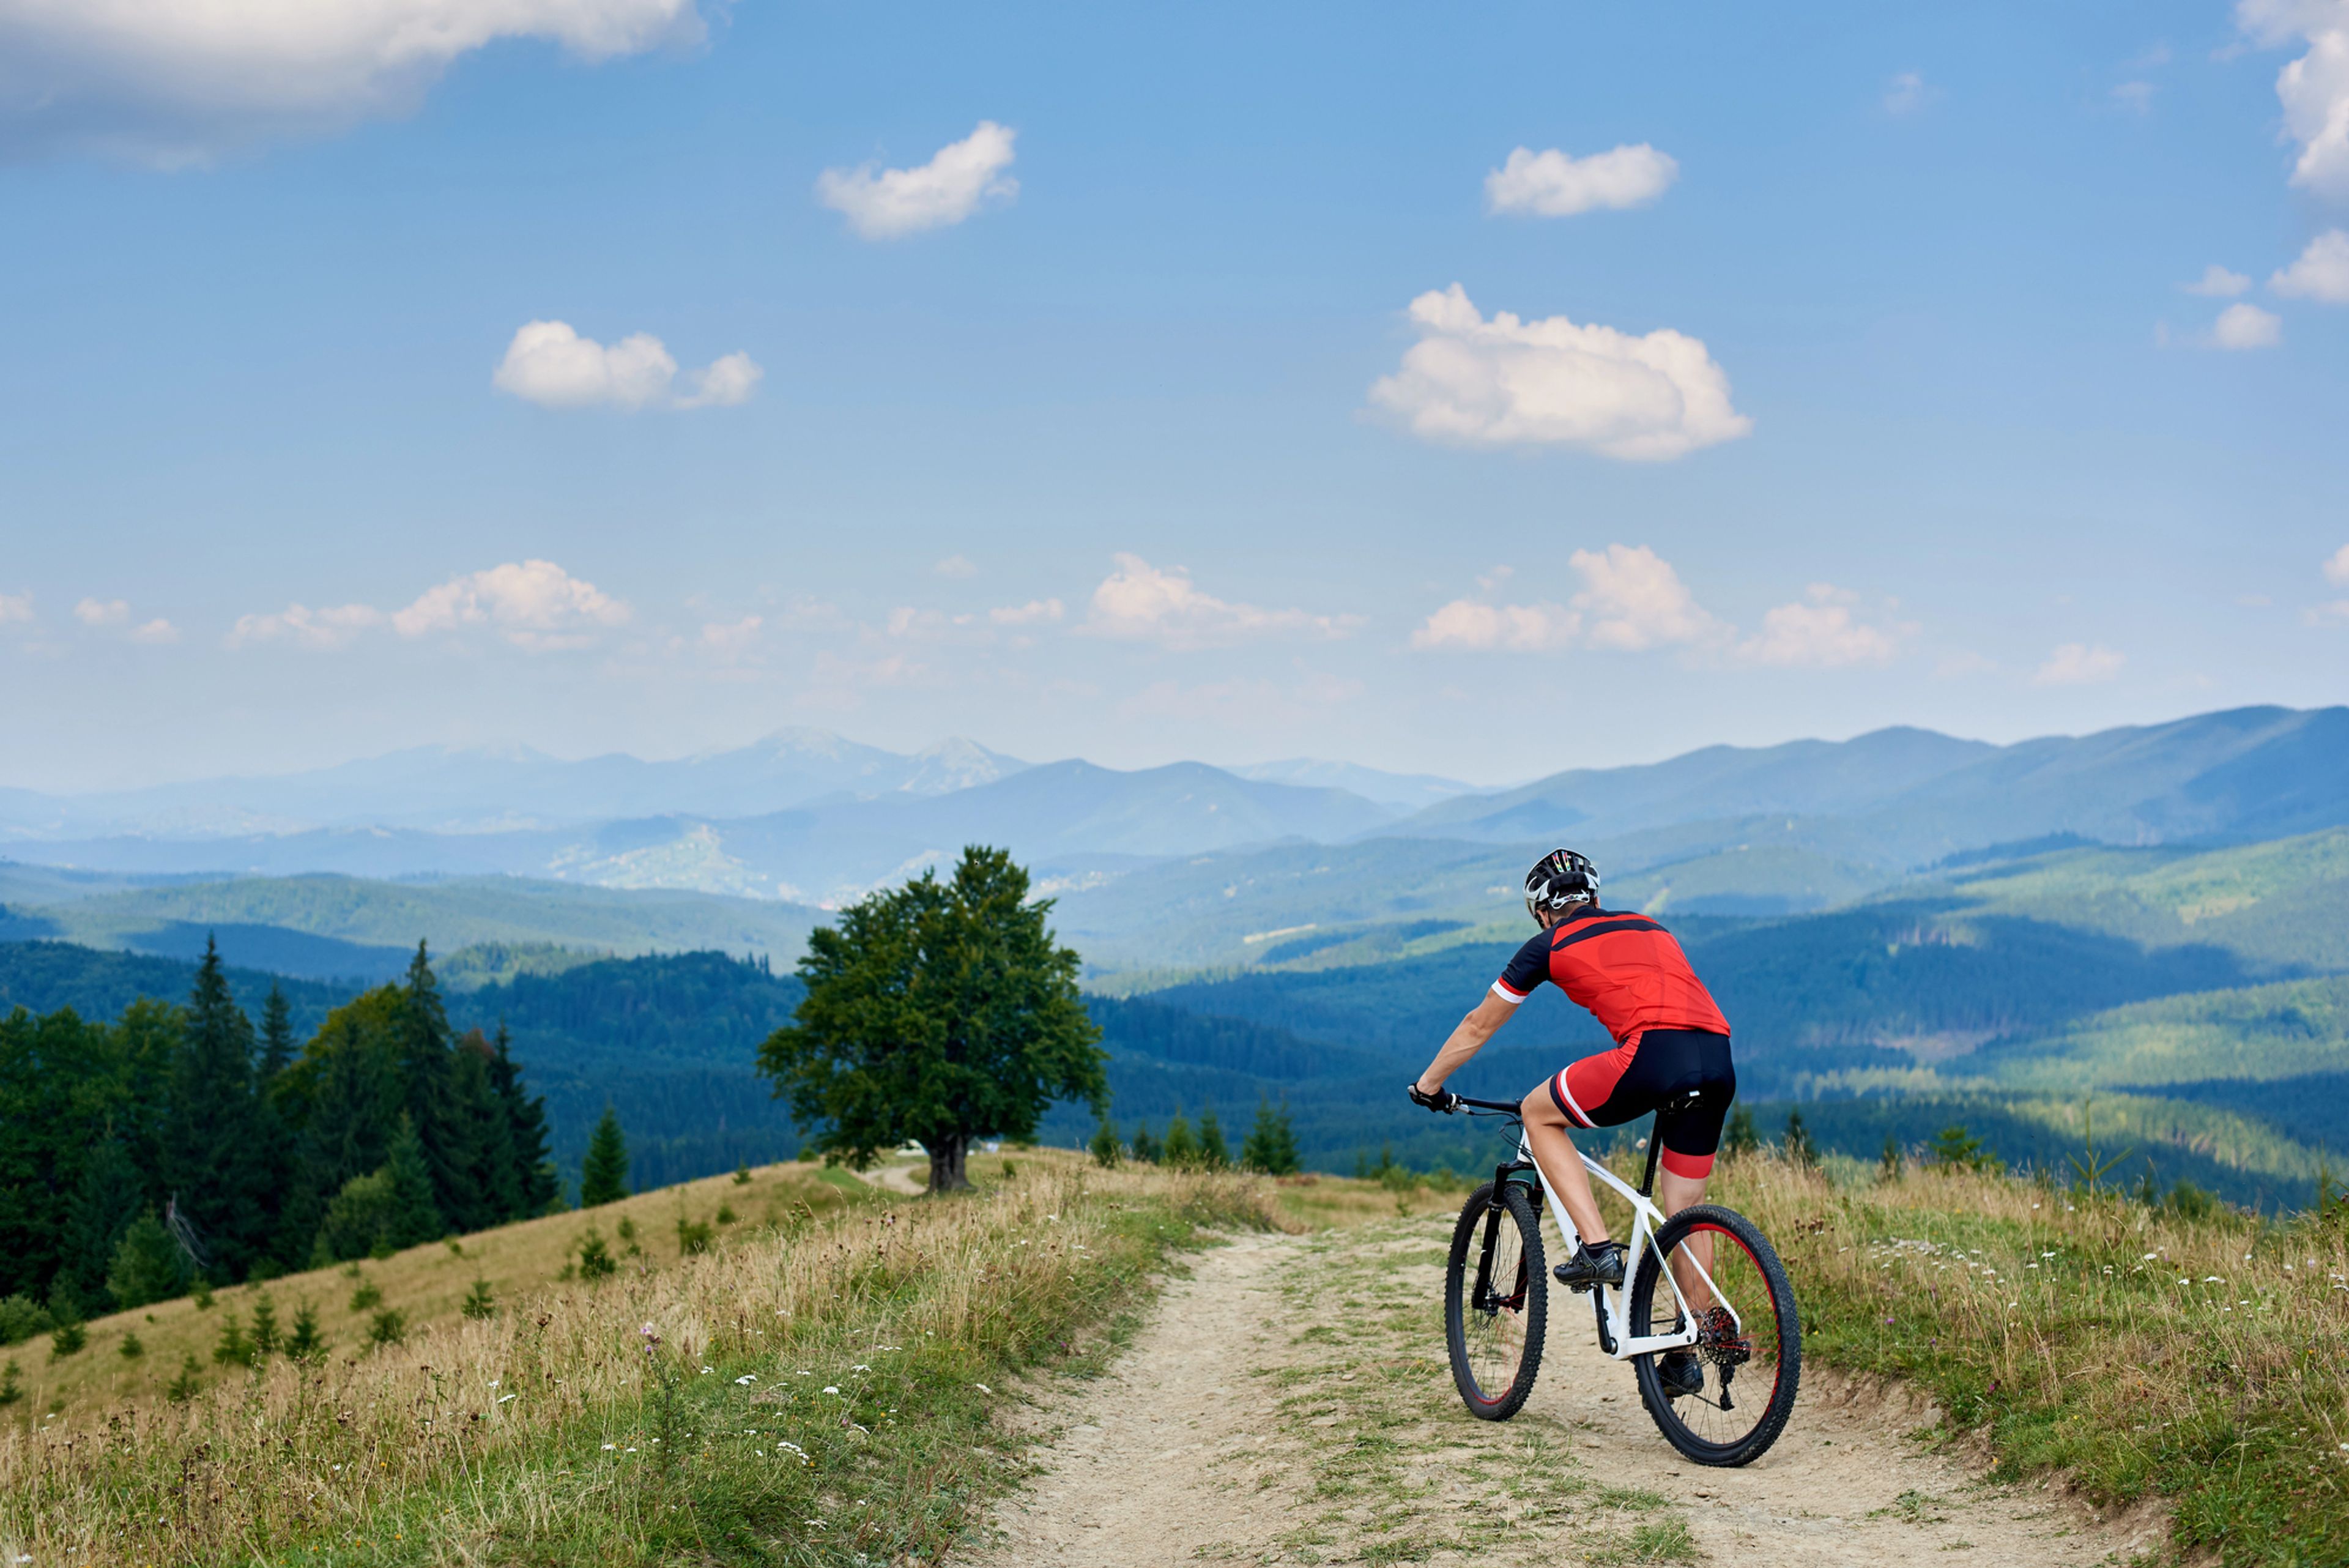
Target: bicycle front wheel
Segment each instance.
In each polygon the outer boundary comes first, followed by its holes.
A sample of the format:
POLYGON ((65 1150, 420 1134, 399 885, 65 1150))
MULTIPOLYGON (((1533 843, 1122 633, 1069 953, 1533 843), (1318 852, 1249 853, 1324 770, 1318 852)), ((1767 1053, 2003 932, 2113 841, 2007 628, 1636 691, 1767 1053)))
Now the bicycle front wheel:
POLYGON ((1455 1226, 1447 1264, 1445 1302, 1448 1349, 1456 1386, 1471 1414, 1486 1420, 1506 1420, 1520 1409, 1531 1393, 1541 1358, 1546 1324, 1547 1276, 1538 1216, 1522 1183, 1504 1182, 1496 1207, 1489 1181, 1471 1195, 1455 1226))
POLYGON ((1676 1449, 1694 1462, 1716 1467, 1751 1464, 1774 1444, 1792 1413, 1800 1376, 1801 1329, 1793 1288, 1778 1256, 1760 1230, 1743 1215, 1714 1204, 1685 1208, 1664 1224, 1630 1286, 1629 1327, 1635 1337, 1678 1332, 1685 1321, 1683 1304, 1693 1311, 1700 1338, 1691 1351, 1634 1358, 1638 1387, 1653 1420, 1676 1449), (1665 1279, 1661 1260, 1671 1260, 1679 1293, 1665 1279))

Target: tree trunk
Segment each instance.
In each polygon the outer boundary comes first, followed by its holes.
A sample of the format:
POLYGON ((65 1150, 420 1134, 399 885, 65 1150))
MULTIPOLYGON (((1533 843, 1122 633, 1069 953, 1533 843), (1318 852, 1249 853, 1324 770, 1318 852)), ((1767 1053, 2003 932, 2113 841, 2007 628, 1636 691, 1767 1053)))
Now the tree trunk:
POLYGON ((964 1135, 956 1134, 938 1138, 926 1144, 930 1159, 929 1192, 934 1193, 969 1189, 971 1185, 966 1175, 965 1166, 968 1140, 964 1135))

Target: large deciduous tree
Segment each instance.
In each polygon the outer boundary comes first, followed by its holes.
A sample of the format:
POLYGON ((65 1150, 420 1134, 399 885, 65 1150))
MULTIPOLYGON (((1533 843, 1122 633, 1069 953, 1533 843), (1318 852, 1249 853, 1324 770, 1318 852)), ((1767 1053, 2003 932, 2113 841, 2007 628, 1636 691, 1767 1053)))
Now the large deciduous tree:
POLYGON ((843 911, 837 926, 816 930, 798 968, 808 991, 792 1024, 774 1032, 760 1048, 758 1064, 825 1158, 861 1167, 911 1137, 929 1153, 932 1192, 967 1187, 966 1154, 974 1138, 1030 1136, 1053 1099, 1080 1098, 1104 1111, 1108 1094, 1100 1035, 1077 992, 1077 952, 1058 945, 1047 923, 1051 900, 1030 900, 1028 874, 1003 850, 973 846, 944 883, 931 871, 902 888, 878 892, 843 911))

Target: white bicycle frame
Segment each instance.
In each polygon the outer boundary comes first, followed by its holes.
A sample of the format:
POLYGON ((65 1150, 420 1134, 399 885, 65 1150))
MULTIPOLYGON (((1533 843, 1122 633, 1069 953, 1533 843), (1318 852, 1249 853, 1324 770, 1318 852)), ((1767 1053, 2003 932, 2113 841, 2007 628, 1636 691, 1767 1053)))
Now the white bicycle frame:
MULTIPOLYGON (((1651 1199, 1578 1148, 1578 1155, 1589 1176, 1611 1188, 1631 1206, 1634 1217, 1625 1255, 1625 1288, 1609 1293, 1606 1286, 1594 1285, 1613 1357, 1619 1360, 1692 1345, 1698 1340, 1695 1317, 1667 1260, 1660 1259, 1660 1274, 1671 1287, 1683 1329, 1680 1332, 1634 1337, 1629 1332, 1628 1288, 1652 1243, 1653 1231, 1667 1219, 1651 1199)), ((1533 1157, 1529 1143, 1521 1137, 1517 1160, 1531 1168, 1560 1233, 1570 1249, 1580 1244, 1580 1236, 1555 1190, 1551 1189, 1533 1157)), ((1728 1308, 1742 1334, 1742 1318, 1691 1251, 1685 1253, 1718 1304, 1728 1308)))

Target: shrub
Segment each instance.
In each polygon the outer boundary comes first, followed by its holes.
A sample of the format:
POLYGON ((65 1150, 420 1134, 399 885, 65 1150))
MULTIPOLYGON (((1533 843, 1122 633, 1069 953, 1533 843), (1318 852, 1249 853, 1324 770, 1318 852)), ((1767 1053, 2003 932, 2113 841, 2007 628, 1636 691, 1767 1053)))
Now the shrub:
POLYGON ((576 1268, 579 1278, 591 1282, 608 1278, 616 1272, 618 1266, 600 1232, 591 1227, 575 1245, 577 1254, 576 1268))
POLYGON ((677 1220, 677 1231, 681 1255, 694 1255, 708 1252, 713 1244, 714 1233, 712 1226, 708 1221, 692 1221, 681 1214, 677 1220))
POLYGON ((1150 1132, 1145 1122, 1138 1126, 1131 1145, 1132 1157, 1138 1162, 1154 1164, 1162 1158, 1161 1146, 1150 1132))
POLYGON ((1797 1109, 1790 1110, 1784 1139, 1784 1152, 1789 1163, 1804 1168, 1814 1168, 1818 1164, 1818 1150, 1797 1109))
POLYGON ((11 1358, 0 1371, 0 1408, 17 1403, 23 1397, 20 1368, 16 1360, 11 1358))
POLYGON ((468 1319, 479 1321, 494 1317, 496 1309, 493 1292, 486 1278, 477 1277, 460 1306, 461 1313, 468 1319))
POLYGON ((716 1223, 721 1226, 731 1225, 740 1218, 729 1203, 722 1202, 715 1215, 716 1223))
POLYGON ((1088 1148, 1096 1164, 1105 1168, 1112 1168, 1119 1164, 1123 1154, 1123 1148, 1114 1127, 1104 1115, 1101 1119, 1088 1148))
POLYGON ((214 1364, 225 1366, 238 1365, 252 1366, 255 1358, 253 1345, 235 1314, 231 1313, 224 1315, 212 1355, 214 1364))
POLYGON ((369 1324, 368 1335, 370 1344, 380 1348, 404 1343, 407 1324, 404 1312, 395 1308, 385 1308, 375 1313, 369 1324))
POLYGON ((171 1402, 181 1404, 191 1401, 201 1389, 202 1382, 198 1362, 191 1353, 185 1356, 178 1376, 165 1387, 165 1396, 171 1402))
POLYGON ((374 1282, 363 1280, 354 1292, 349 1301, 349 1310, 356 1314, 365 1312, 380 1304, 382 1301, 382 1291, 374 1282))
POLYGON ((753 1179, 746 1161, 739 1165, 733 1176, 733 1183, 738 1186, 748 1186, 753 1179))
POLYGON ((119 1308, 127 1310, 178 1296, 188 1287, 187 1260, 151 1208, 132 1222, 111 1257, 106 1283, 119 1308))
POLYGON ((79 1353, 87 1345, 87 1330, 80 1322, 71 1322, 61 1325, 53 1331, 51 1360, 61 1359, 79 1353))
POLYGON ((146 1348, 134 1331, 126 1331, 118 1347, 119 1353, 124 1359, 135 1359, 143 1356, 146 1348))
POLYGON ((1928 1152, 1927 1162, 1946 1168, 1972 1170, 1994 1173, 2004 1169, 2003 1160, 1984 1147, 1980 1139, 1971 1136, 1961 1124, 1953 1124, 1938 1133, 1928 1152))
POLYGON ((54 1327, 55 1324, 47 1309, 26 1296, 19 1294, 0 1299, 0 1345, 14 1345, 54 1327))

